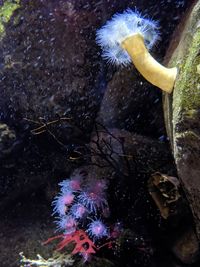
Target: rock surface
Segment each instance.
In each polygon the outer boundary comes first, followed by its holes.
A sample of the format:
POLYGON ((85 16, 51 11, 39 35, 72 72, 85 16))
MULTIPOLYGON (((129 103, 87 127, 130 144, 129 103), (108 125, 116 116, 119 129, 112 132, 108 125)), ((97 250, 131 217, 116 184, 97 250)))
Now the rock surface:
POLYGON ((173 95, 164 95, 164 112, 168 135, 170 139, 179 177, 181 181, 194 216, 196 231, 199 241, 200 239, 200 156, 200 76, 198 72, 200 61, 199 47, 200 49, 200 1, 196 1, 176 31, 165 61, 168 62, 168 66, 177 66, 179 70, 178 76, 174 88, 173 95))
POLYGON ((100 110, 98 114, 97 121, 109 128, 117 128, 127 130, 132 132, 149 136, 153 136, 158 137, 162 135, 164 131, 163 117, 163 113, 157 111, 161 109, 160 94, 159 90, 152 88, 152 86, 145 81, 133 66, 128 67, 130 68, 121 69, 116 72, 113 76, 112 80, 108 82, 108 84, 101 103, 100 110), (146 108, 149 112, 145 112, 146 108))
POLYGON ((184 232, 178 232, 176 239, 172 247, 172 250, 176 256, 178 258, 183 262, 186 264, 190 264, 194 263, 198 260, 199 256, 199 252, 198 241, 192 227, 188 227, 184 232))
POLYGON ((91 145, 92 162, 98 166, 102 169, 102 177, 104 172, 105 172, 108 177, 115 173, 123 177, 123 175, 129 177, 134 180, 137 176, 144 175, 148 177, 157 170, 163 172, 167 172, 170 174, 175 174, 175 170, 173 162, 170 151, 168 150, 168 146, 164 143, 150 138, 130 133, 124 130, 114 129, 107 129, 98 130, 98 131, 91 139, 90 147, 91 145))

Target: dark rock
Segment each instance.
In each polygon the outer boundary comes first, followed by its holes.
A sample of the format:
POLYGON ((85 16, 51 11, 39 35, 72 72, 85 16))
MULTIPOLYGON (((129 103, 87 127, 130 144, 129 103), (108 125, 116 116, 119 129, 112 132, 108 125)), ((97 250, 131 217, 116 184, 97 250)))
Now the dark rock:
POLYGON ((176 257, 186 264, 191 264, 195 262, 199 259, 199 245, 198 240, 195 233, 194 234, 194 230, 192 227, 182 232, 184 233, 179 233, 179 235, 174 243, 172 247, 172 250, 176 257))
POLYGON ((14 144, 16 140, 16 135, 15 131, 10 129, 6 124, 0 123, 0 158, 2 158, 8 155, 12 152, 14 144))
POLYGON ((132 66, 129 68, 123 69, 116 72, 113 76, 111 81, 109 82, 101 104, 100 110, 98 114, 97 120, 105 126, 109 128, 117 128, 127 130, 135 133, 152 136, 160 136, 164 134, 165 130, 164 131, 163 117, 160 99, 160 92, 155 88, 150 85, 140 76, 135 68, 132 66), (146 112, 147 109, 150 112, 146 112), (146 125, 150 125, 147 128, 146 125))
POLYGON ((0 208, 1 212, 8 206, 16 202, 19 197, 24 195, 28 195, 35 192, 41 188, 47 187, 47 186, 51 180, 54 185, 56 179, 60 180, 63 175, 67 175, 71 170, 72 166, 70 163, 66 165, 66 153, 59 150, 52 151, 50 148, 34 142, 32 138, 26 144, 27 146, 25 147, 21 145, 18 149, 15 145, 11 154, 5 156, 1 159, 0 166, 1 170, 0 175, 0 199, 1 197, 0 208))
POLYGON ((146 137, 130 133, 124 130, 112 129, 108 129, 104 128, 99 130, 95 133, 91 140, 92 162, 101 168, 104 173, 107 168, 110 175, 114 172, 121 174, 121 175, 132 176, 133 174, 144 173, 148 175, 152 174, 155 170, 160 171, 166 171, 171 174, 175 172, 172 158, 167 146, 167 145, 159 141, 146 137))
POLYGON ((21 124, 24 118, 29 119, 24 122, 34 127, 30 120, 38 121, 39 118, 43 118, 47 121, 60 117, 70 117, 72 122, 87 132, 91 129, 96 110, 98 106, 98 101, 95 89, 95 82, 99 74, 99 64, 97 60, 97 48, 95 45, 95 29, 97 26, 97 18, 94 13, 82 10, 77 10, 73 1, 68 2, 42 1, 39 0, 35 1, 21 1, 21 7, 15 13, 12 19, 6 28, 6 34, 1 42, 0 48, 1 52, 1 56, 0 60, 2 64, 0 85, 1 83, 1 99, 0 104, 1 118, 14 124, 21 124))

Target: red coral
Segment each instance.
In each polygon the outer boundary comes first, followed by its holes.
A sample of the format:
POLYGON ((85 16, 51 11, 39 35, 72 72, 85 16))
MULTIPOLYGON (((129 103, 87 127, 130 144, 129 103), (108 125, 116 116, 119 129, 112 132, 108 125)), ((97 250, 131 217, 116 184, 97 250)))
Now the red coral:
POLYGON ((48 240, 43 243, 43 244, 47 244, 54 240, 56 240, 62 238, 62 241, 59 242, 57 246, 56 250, 60 251, 71 243, 72 243, 75 245, 73 251, 70 253, 74 254, 72 255, 80 253, 83 257, 86 262, 91 255, 97 253, 95 252, 106 246, 109 248, 112 248, 113 242, 114 241, 109 241, 106 243, 105 243, 99 247, 95 246, 94 242, 88 237, 84 230, 78 230, 73 233, 69 234, 64 234, 58 235, 48 239, 48 240))
POLYGON ((58 239, 63 238, 63 240, 58 244, 57 249, 59 251, 61 250, 69 244, 74 242, 75 246, 72 252, 72 254, 74 254, 81 253, 85 259, 86 261, 90 255, 96 253, 97 248, 94 243, 90 240, 86 233, 82 230, 78 230, 71 234, 64 234, 53 237, 48 239, 44 244, 47 244, 52 241, 58 239))

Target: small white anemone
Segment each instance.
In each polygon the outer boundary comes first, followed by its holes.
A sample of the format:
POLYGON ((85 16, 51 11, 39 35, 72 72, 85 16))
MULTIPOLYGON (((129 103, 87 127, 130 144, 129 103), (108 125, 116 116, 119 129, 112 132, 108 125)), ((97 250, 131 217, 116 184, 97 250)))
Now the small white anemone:
POLYGON ((136 34, 140 34, 144 39, 145 44, 150 50, 159 38, 158 23, 152 20, 142 17, 140 13, 136 11, 130 10, 132 9, 128 9, 121 14, 115 14, 102 28, 97 31, 96 37, 96 41, 98 45, 102 47, 102 54, 103 58, 107 60, 110 64, 122 65, 126 66, 127 64, 131 63, 131 58, 127 52, 127 51, 122 48, 121 43, 127 38, 131 36, 136 34))
POLYGON ((97 44, 102 47, 102 57, 112 64, 125 66, 132 62, 136 68, 143 76, 147 81, 168 93, 172 92, 178 72, 177 67, 167 68, 163 66, 152 57, 149 51, 155 44, 159 38, 159 27, 158 23, 150 19, 141 16, 139 12, 129 9, 120 14, 115 14, 110 21, 107 22, 102 28, 97 31, 96 40, 97 44))

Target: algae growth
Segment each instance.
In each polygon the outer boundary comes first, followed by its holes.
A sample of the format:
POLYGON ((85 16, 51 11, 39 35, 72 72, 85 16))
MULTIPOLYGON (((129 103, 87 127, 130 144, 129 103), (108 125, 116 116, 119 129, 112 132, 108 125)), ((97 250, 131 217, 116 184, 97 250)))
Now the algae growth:
POLYGON ((8 23, 13 13, 16 9, 20 7, 20 0, 12 1, 13 0, 8 0, 4 2, 4 3, 0 8, 0 38, 2 38, 4 34, 5 28, 5 23, 8 23))
POLYGON ((179 88, 178 92, 179 96, 175 98, 176 100, 174 104, 174 106, 181 108, 179 107, 181 107, 185 110, 195 109, 199 109, 200 103, 200 96, 199 91, 200 77, 197 73, 197 67, 200 63, 199 46, 200 48, 200 29, 199 27, 193 38, 191 47, 189 48, 188 52, 188 56, 183 64, 180 69, 180 74, 179 78, 176 83, 176 87, 179 88))
MULTIPOLYGON (((181 35, 182 36, 178 43, 168 64, 168 66, 178 66, 178 74, 177 79, 175 83, 173 94, 170 96, 164 96, 164 109, 168 135, 170 136, 170 140, 172 141, 178 133, 179 129, 182 133, 182 131, 187 119, 188 122, 188 113, 193 114, 191 119, 196 121, 196 114, 199 109, 200 105, 200 77, 197 72, 200 61, 199 46, 200 48, 200 30, 199 21, 200 3, 197 3, 190 17, 186 22, 184 29, 181 35)), ((174 38, 177 38, 176 34, 174 34, 174 38)), ((182 23, 184 23, 184 19, 182 23)))

